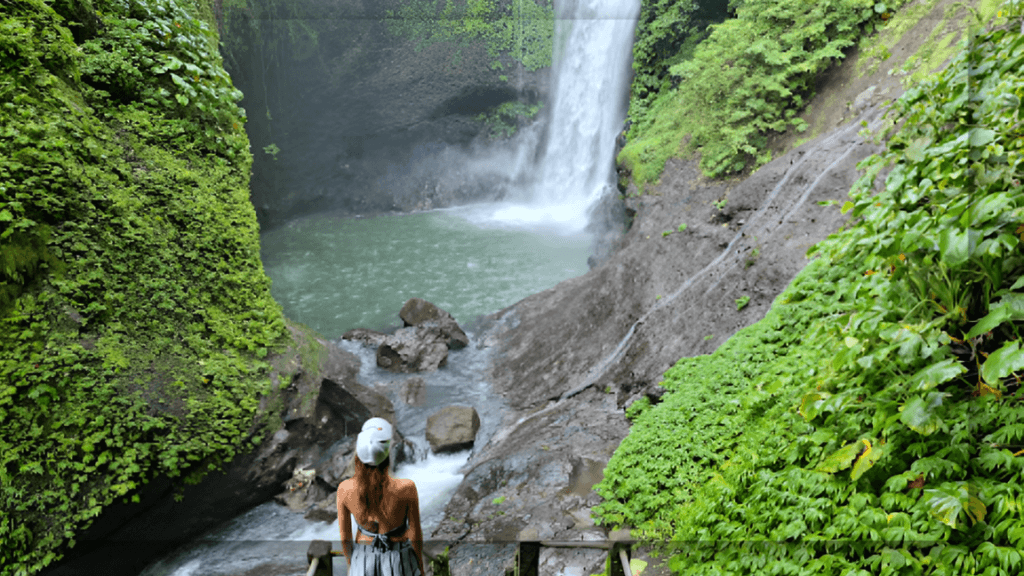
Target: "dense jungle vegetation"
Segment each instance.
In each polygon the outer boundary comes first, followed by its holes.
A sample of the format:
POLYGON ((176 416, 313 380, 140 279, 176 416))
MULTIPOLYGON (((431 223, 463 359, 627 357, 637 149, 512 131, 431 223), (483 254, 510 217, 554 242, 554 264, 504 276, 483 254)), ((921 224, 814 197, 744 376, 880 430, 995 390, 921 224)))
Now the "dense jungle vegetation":
MULTIPOLYGON (((842 209, 852 215, 849 225, 810 250, 811 262, 776 300, 766 318, 736 334, 711 355, 682 359, 663 376, 668 393, 657 406, 641 400, 627 410, 633 427, 611 460, 597 489, 605 500, 596 510, 606 526, 632 525, 645 541, 661 543, 673 574, 1019 574, 1024 567, 1024 411, 1022 332, 1024 328, 1024 61, 1024 1, 1007 1, 983 28, 980 16, 946 70, 912 85, 890 111, 890 126, 877 136, 887 148, 859 164, 864 171, 842 209)), ((761 20, 825 4, 838 8, 866 3, 781 1, 768 4, 753 0, 739 4, 736 18, 713 31, 708 49, 698 46, 693 60, 669 68, 699 76, 704 59, 716 53, 715 35, 756 15, 748 26, 756 30, 761 20)), ((704 149, 705 168, 712 172, 742 157, 730 147, 726 157, 704 149)), ((840 25, 828 18, 812 20, 817 31, 859 26, 864 7, 840 25)), ((640 113, 649 115, 648 128, 665 120, 658 97, 640 113)), ((757 42, 747 42, 747 59, 763 57, 757 42)), ((779 121, 789 121, 790 104, 774 108, 779 121)), ((670 101, 690 108, 681 85, 670 101)), ((808 34, 795 25, 779 38, 808 34)), ((795 98, 797 85, 780 81, 795 98)))
POLYGON ((247 190, 251 160, 238 93, 222 67, 210 3, 204 0, 1 0, 0 5, 0 422, 0 574, 30 575, 55 561, 63 548, 111 502, 136 498, 136 489, 158 474, 192 483, 258 439, 257 404, 271 386, 266 358, 287 335, 280 307, 272 300, 259 257, 258 228, 247 190))
POLYGON ((728 10, 735 16, 705 29, 706 24, 721 18, 721 12, 697 7, 716 3, 684 0, 645 0, 634 53, 635 78, 630 101, 628 142, 618 157, 639 187, 658 180, 667 158, 700 152, 700 168, 709 176, 728 175, 769 162, 768 134, 807 128, 798 115, 813 93, 815 76, 845 55, 843 51, 887 21, 892 11, 905 4, 907 0, 827 0, 811 2, 764 0, 728 0, 728 10))

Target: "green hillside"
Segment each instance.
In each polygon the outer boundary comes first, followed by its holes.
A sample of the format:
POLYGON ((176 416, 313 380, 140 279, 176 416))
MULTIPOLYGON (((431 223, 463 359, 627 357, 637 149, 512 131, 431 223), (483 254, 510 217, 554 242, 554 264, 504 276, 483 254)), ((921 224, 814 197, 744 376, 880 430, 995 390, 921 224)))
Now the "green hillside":
MULTIPOLYGON (((1024 329, 1024 104, 1024 37, 1021 33, 1024 2, 1008 2, 985 29, 978 20, 947 70, 913 84, 891 111, 886 150, 861 162, 864 175, 850 191, 851 224, 810 251, 811 262, 776 300, 766 318, 736 334, 711 355, 682 359, 664 375, 665 399, 653 407, 644 400, 631 407, 632 429, 610 462, 597 489, 605 500, 596 510, 606 526, 631 526, 646 541, 663 544, 673 574, 1018 574, 1024 567, 1024 412, 1022 333, 1024 329)), ((795 2, 777 2, 782 11, 795 2)))
POLYGON ((258 226, 247 192, 251 159, 239 97, 221 63, 210 3, 205 0, 4 0, 0 5, 0 422, 0 574, 29 575, 48 565, 110 502, 131 497, 139 486, 159 473, 192 482, 231 458, 260 423, 256 421, 258 402, 270 387, 266 357, 287 335, 280 309, 271 297, 259 257, 258 226))

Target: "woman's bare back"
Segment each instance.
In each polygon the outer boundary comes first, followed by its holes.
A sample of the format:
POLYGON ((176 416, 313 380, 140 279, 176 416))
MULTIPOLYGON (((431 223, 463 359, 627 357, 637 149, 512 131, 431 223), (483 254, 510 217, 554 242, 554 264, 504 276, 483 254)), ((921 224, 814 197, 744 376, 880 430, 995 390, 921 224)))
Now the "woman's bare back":
MULTIPOLYGON (((412 480, 391 478, 380 507, 380 517, 370 514, 363 502, 354 477, 341 483, 338 490, 339 506, 343 503, 359 525, 369 531, 384 534, 399 527, 405 522, 411 508, 415 503, 418 515, 418 500, 415 493, 415 485, 412 480)), ((400 541, 410 539, 410 532, 413 528, 411 521, 405 533, 394 537, 391 541, 400 541)), ((371 543, 373 539, 361 533, 356 533, 356 542, 371 543)))

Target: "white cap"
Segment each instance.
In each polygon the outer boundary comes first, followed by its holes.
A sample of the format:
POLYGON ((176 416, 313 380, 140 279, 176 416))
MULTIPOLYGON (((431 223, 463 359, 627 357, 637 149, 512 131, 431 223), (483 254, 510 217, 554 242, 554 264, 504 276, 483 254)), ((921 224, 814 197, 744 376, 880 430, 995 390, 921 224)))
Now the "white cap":
POLYGON ((372 466, 377 466, 387 458, 389 454, 393 432, 391 424, 384 419, 375 417, 368 420, 363 424, 362 430, 357 437, 356 448, 356 454, 363 463, 372 466))

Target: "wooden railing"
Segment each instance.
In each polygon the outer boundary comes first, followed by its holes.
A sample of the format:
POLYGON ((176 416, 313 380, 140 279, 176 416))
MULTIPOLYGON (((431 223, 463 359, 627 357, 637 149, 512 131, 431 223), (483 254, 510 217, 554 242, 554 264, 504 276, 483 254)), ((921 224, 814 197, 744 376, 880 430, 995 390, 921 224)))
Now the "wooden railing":
MULTIPOLYGON (((543 540, 539 541, 519 541, 516 556, 516 575, 521 576, 539 576, 539 565, 540 551, 542 547, 555 548, 587 548, 608 550, 611 558, 611 572, 609 576, 636 576, 630 572, 630 558, 631 546, 629 542, 611 541, 558 541, 543 540)), ((330 541, 313 540, 307 552, 307 559, 309 566, 306 576, 333 576, 333 557, 344 555, 340 550, 332 550, 330 541)))

